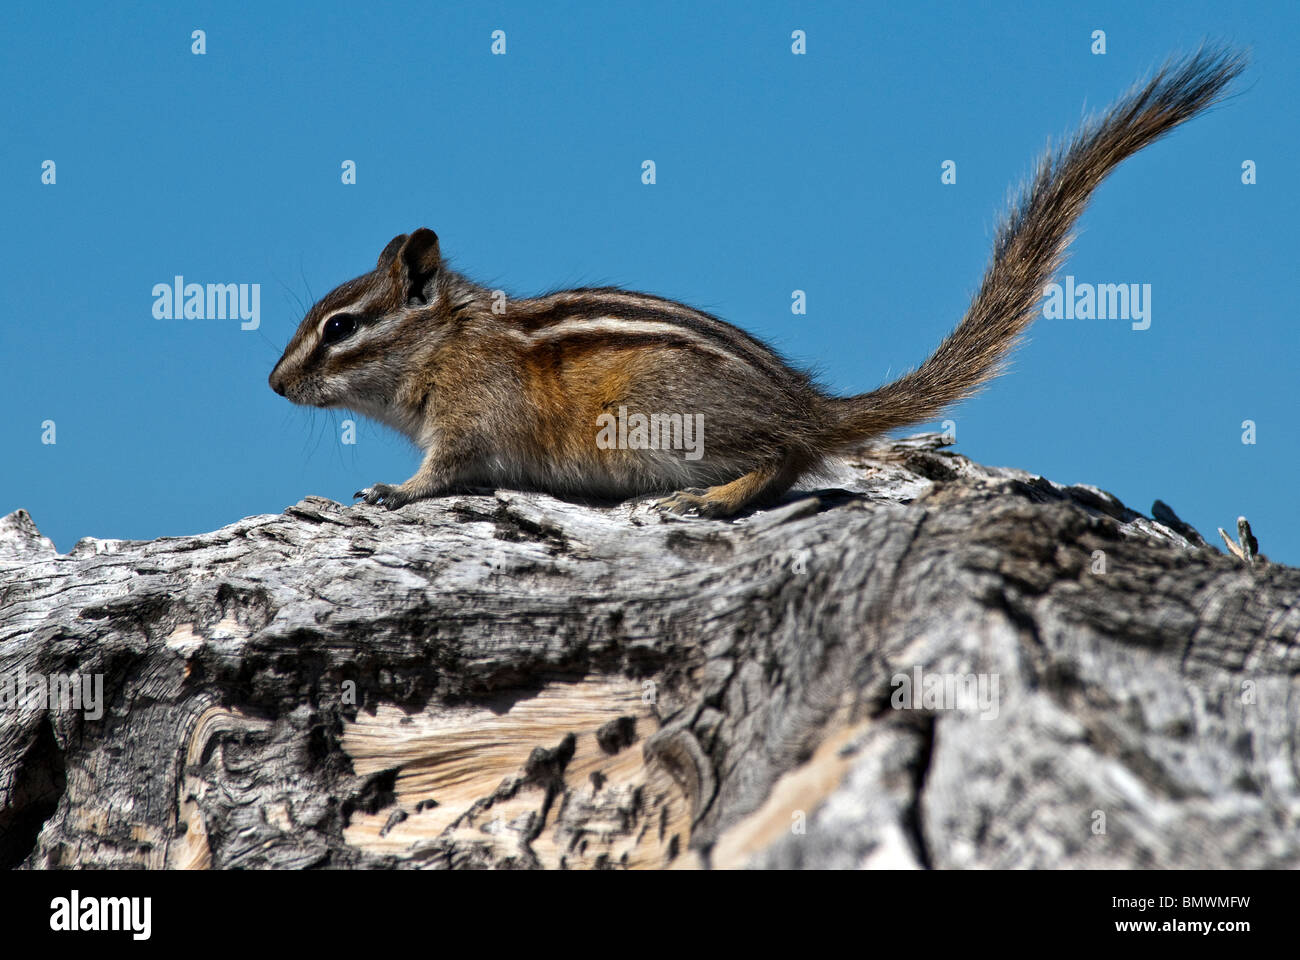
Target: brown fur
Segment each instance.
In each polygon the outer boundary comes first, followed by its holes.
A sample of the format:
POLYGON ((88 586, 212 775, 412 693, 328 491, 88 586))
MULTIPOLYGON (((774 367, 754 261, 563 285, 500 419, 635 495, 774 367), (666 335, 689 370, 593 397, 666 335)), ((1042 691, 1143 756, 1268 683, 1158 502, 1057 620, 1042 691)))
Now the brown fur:
POLYGON ((357 496, 392 507, 468 484, 529 487, 566 495, 621 497, 680 490, 659 503, 666 510, 724 516, 778 496, 828 457, 885 431, 931 419, 987 382, 1038 311, 1042 290, 1064 258, 1072 230, 1097 185, 1120 162, 1220 99, 1245 62, 1232 51, 1205 51, 1167 66, 1046 157, 999 230, 991 264, 963 321, 919 368, 868 394, 831 398, 765 344, 717 318, 661 297, 608 288, 571 290, 507 303, 504 314, 493 312, 494 294, 444 267, 436 235, 424 228, 395 238, 384 249, 374 271, 337 288, 311 308, 270 377, 271 386, 297 403, 355 409, 402 430, 426 451, 417 475, 401 485, 376 484, 357 496), (597 444, 597 417, 627 413, 704 416, 704 455, 693 461, 677 450, 603 449, 597 444), (354 332, 331 344, 322 341, 323 321, 340 311, 357 318, 354 332))

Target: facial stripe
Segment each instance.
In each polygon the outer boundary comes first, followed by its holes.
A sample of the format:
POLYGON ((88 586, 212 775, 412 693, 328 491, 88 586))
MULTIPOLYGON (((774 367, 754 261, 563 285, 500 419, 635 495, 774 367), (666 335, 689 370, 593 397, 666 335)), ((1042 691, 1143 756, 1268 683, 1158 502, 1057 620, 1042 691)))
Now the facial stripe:
POLYGON ((307 327, 301 324, 281 363, 292 368, 301 367, 318 347, 322 337, 324 324, 331 317, 341 312, 352 312, 371 311, 378 307, 377 312, 387 312, 384 290, 372 283, 372 275, 368 274, 346 282, 325 296, 312 310, 321 310, 320 318, 307 327))
POLYGON ((359 300, 341 306, 331 310, 323 316, 316 326, 317 338, 323 337, 325 325, 332 317, 344 314, 355 314, 359 316, 364 316, 372 311, 373 307, 381 300, 381 294, 372 291, 359 300))
POLYGON ((420 311, 405 310, 380 316, 374 321, 362 322, 353 334, 336 344, 326 344, 324 340, 324 329, 330 318, 343 314, 355 314, 364 320, 365 313, 374 307, 378 300, 382 308, 382 297, 369 296, 360 300, 332 310, 314 327, 313 335, 305 339, 294 352, 293 362, 303 364, 323 360, 333 347, 338 347, 339 356, 351 356, 357 353, 358 349, 382 340, 386 342, 379 345, 378 352, 382 354, 392 340, 394 328, 400 329, 411 315, 420 311))

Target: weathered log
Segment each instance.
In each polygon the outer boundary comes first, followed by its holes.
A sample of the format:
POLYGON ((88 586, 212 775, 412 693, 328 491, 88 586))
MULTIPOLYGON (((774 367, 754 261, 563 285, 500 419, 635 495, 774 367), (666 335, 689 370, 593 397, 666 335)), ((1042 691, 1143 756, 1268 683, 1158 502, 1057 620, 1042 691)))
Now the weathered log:
POLYGON ((10 684, 0 715, 0 863, 12 867, 912 867, 1262 867, 1299 865, 1300 570, 1258 561, 1253 567, 1130 510, 1105 492, 971 463, 928 436, 873 446, 845 465, 833 488, 794 492, 786 504, 727 522, 660 518, 647 503, 588 505, 511 491, 428 500, 393 512, 310 497, 278 516, 254 516, 209 534, 144 542, 84 540, 61 556, 22 510, 0 520, 0 681, 10 684), (102 715, 59 680, 102 678, 102 715), (42 703, 33 686, 50 682, 60 697, 42 703))

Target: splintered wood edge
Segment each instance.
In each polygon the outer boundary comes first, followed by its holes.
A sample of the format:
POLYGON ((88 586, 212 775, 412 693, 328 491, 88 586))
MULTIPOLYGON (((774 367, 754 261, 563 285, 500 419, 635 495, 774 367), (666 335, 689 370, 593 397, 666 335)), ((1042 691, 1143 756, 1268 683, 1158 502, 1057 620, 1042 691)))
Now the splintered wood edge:
POLYGON ((355 812, 343 836, 349 845, 377 854, 406 855, 439 843, 484 847, 495 858, 517 858, 546 867, 623 866, 633 868, 666 868, 687 852, 693 815, 691 800, 667 769, 645 756, 644 741, 659 729, 651 704, 643 701, 641 683, 632 679, 595 677, 573 682, 552 682, 499 710, 477 705, 430 706, 413 715, 387 703, 345 725, 341 745, 359 777, 395 770, 395 803, 373 813, 355 812), (562 767, 561 782, 549 785, 526 774, 534 750, 553 751, 573 734, 573 754, 562 767), (634 719, 634 733, 612 753, 598 741, 597 730, 624 717, 634 719))

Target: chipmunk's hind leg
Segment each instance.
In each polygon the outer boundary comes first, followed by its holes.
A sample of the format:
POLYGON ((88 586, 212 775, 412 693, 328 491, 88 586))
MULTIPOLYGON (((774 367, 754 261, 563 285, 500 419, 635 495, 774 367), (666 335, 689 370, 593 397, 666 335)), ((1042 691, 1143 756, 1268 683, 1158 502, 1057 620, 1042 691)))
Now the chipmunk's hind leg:
POLYGON ((703 488, 689 488, 655 502, 656 508, 666 513, 681 514, 695 514, 702 517, 715 518, 732 516, 750 505, 777 497, 790 487, 802 471, 795 465, 784 461, 761 466, 726 484, 703 488))

